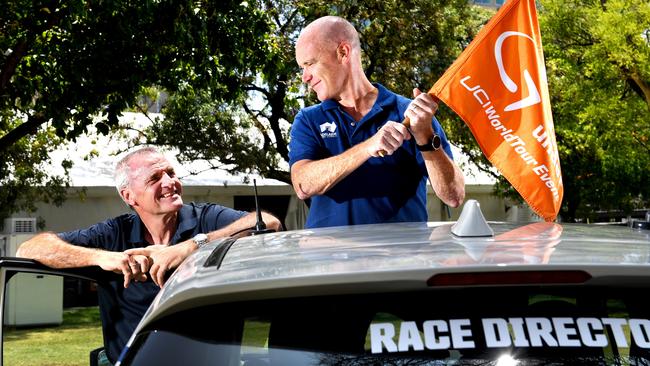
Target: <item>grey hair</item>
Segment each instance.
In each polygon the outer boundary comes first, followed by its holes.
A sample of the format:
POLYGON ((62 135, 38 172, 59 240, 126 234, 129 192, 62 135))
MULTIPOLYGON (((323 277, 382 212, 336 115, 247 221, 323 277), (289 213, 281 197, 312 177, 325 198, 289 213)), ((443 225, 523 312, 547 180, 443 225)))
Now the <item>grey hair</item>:
POLYGON ((115 183, 118 193, 123 189, 129 186, 130 182, 130 176, 131 171, 129 165, 131 159, 137 156, 152 154, 161 154, 155 147, 147 146, 142 148, 135 150, 129 153, 123 157, 117 162, 114 173, 114 177, 115 183))

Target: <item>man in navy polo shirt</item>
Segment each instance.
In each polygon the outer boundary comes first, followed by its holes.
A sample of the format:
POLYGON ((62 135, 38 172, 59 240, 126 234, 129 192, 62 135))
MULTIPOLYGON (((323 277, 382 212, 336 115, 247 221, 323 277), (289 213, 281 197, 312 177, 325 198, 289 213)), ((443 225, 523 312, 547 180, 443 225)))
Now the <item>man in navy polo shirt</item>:
POLYGON ((449 206, 458 207, 464 200, 464 177, 453 161, 450 146, 440 125, 434 117, 437 105, 431 96, 414 89, 414 101, 393 93, 379 84, 372 84, 363 73, 358 33, 350 23, 340 17, 326 16, 313 21, 301 32, 296 45, 296 61, 303 70, 302 79, 317 96, 322 103, 301 110, 295 117, 291 131, 290 158, 292 184, 300 199, 312 198, 306 227, 317 227, 373 223, 427 221, 426 200, 426 180, 429 179, 437 196, 449 206), (398 122, 405 117, 410 118, 410 129, 398 122))
MULTIPOLYGON (((86 229, 57 234, 41 233, 20 246, 17 256, 34 259, 52 268, 69 268, 97 266, 104 270, 123 274, 123 281, 111 281, 108 286, 101 286, 98 292, 106 355, 111 363, 116 362, 123 348, 143 315, 164 283, 167 271, 176 268, 184 259, 201 245, 218 238, 230 236, 255 226, 257 215, 213 204, 201 203, 184 204, 181 197, 182 185, 169 161, 154 148, 146 147, 130 153, 118 162, 115 173, 116 184, 120 197, 136 212, 119 216, 94 225, 86 229)), ((264 212, 263 218, 268 228, 279 230, 281 225, 278 219, 264 212)))

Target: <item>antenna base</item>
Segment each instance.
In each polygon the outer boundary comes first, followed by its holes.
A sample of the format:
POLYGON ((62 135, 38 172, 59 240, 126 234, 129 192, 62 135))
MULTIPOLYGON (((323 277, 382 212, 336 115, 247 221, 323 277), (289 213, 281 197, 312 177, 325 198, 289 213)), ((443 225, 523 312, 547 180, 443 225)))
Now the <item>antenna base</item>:
POLYGON ((275 230, 271 229, 257 229, 259 230, 254 230, 250 231, 250 234, 251 236, 265 234, 273 232, 275 232, 275 230))

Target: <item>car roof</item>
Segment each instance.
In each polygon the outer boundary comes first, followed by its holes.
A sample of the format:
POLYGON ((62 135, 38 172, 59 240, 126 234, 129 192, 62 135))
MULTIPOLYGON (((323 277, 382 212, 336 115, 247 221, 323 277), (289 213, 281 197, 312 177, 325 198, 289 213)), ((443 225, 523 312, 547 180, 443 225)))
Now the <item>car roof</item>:
POLYGON ((194 307, 218 303, 298 296, 371 292, 402 291, 430 287, 428 280, 438 275, 465 273, 507 273, 515 271, 579 271, 586 274, 593 283, 599 280, 617 284, 623 278, 646 282, 650 276, 650 231, 618 226, 604 226, 540 222, 528 223, 489 223, 495 235, 484 237, 459 237, 452 232, 457 222, 430 222, 426 223, 395 223, 309 229, 214 241, 189 256, 170 278, 154 301, 138 328, 168 314, 194 307))

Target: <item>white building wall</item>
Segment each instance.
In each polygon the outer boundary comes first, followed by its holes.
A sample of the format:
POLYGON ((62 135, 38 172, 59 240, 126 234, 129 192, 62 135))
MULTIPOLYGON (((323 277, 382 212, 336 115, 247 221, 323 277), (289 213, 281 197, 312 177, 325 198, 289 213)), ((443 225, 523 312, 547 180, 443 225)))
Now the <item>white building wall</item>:
MULTIPOLYGON (((38 211, 30 215, 23 213, 14 214, 13 217, 41 217, 45 222, 45 231, 60 232, 85 228, 103 220, 129 212, 129 208, 120 199, 114 187, 88 187, 84 196, 80 195, 78 188, 71 188, 67 199, 60 208, 53 205, 37 204, 38 211)), ((229 207, 233 207, 235 196, 249 196, 253 194, 253 186, 241 185, 235 186, 185 186, 183 196, 184 202, 210 202, 219 204, 229 207)), ((480 204, 486 219, 494 221, 506 221, 511 218, 507 210, 513 205, 492 194, 492 185, 467 185, 466 190, 466 199, 476 199, 480 204)), ((262 196, 273 195, 280 195, 291 196, 288 212, 285 222, 287 229, 300 229, 305 221, 307 210, 303 202, 298 199, 290 185, 278 185, 276 186, 258 186, 258 194, 262 196)), ((449 210, 450 218, 446 208, 429 187, 428 194, 428 205, 429 221, 446 221, 455 220, 459 217, 462 207, 449 210)), ((522 208, 517 208, 520 213, 522 208)))

